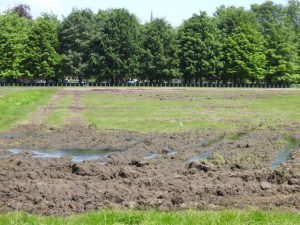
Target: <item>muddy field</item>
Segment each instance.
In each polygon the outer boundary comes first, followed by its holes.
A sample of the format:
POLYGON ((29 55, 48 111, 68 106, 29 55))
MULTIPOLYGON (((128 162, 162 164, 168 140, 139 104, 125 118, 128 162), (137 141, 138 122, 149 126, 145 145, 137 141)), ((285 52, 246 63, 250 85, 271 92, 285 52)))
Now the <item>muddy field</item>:
MULTIPOLYGON (((293 123, 276 127, 268 126, 249 128, 246 124, 242 124, 239 130, 232 130, 209 128, 178 132, 142 132, 119 130, 102 130, 84 120, 81 115, 86 109, 80 98, 88 92, 105 92, 119 95, 134 94, 154 98, 191 100, 194 96, 181 94, 179 90, 173 89, 170 95, 168 91, 146 90, 83 89, 85 90, 69 89, 58 91, 47 106, 41 107, 24 122, 9 130, 0 132, 0 194, 0 211, 24 210, 28 212, 49 215, 65 215, 108 208, 124 208, 174 210, 183 209, 221 209, 254 207, 268 209, 300 210, 300 133, 299 124, 293 123), (73 102, 68 107, 69 116, 64 124, 58 127, 50 126, 43 121, 45 117, 57 108, 56 100, 66 95, 72 95, 73 102), (54 157, 41 156, 31 150, 38 150, 44 151, 63 150, 92 151, 99 153, 99 157, 93 160, 74 161, 72 156, 54 157), (282 141, 284 137, 289 137, 286 142, 282 141), (287 150, 288 154, 283 153, 287 150)), ((243 95, 253 98, 263 98, 274 93, 269 92, 257 94, 245 91, 243 95)), ((229 99, 237 97, 231 93, 222 97, 229 99)))

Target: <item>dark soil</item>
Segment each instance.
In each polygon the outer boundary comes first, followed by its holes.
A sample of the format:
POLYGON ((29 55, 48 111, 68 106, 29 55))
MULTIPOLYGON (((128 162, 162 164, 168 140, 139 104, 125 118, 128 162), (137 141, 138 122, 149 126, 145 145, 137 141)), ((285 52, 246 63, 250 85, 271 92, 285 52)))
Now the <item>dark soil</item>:
POLYGON ((274 208, 288 210, 300 210, 300 150, 293 153, 290 159, 275 170, 271 170, 271 164, 283 147, 276 144, 287 133, 299 138, 299 133, 297 129, 285 128, 275 130, 257 130, 241 135, 234 139, 230 138, 234 134, 217 132, 213 130, 197 131, 182 133, 146 134, 124 131, 108 131, 102 132, 90 125, 84 125, 79 122, 59 128, 53 128, 42 125, 24 125, 9 131, 0 133, 0 155, 0 212, 19 210, 46 215, 68 215, 88 211, 93 211, 105 208, 126 208, 171 210, 178 209, 220 209, 258 207, 264 209, 274 208), (27 151, 17 155, 12 155, 7 151, 12 148, 27 149, 56 149, 113 150, 104 164, 103 160, 89 161, 79 164, 73 163, 70 158, 50 159, 33 158, 27 151), (206 151, 212 151, 214 156, 199 162, 188 162, 192 157, 206 151), (146 160, 145 156, 155 152, 159 156, 151 160, 146 160))

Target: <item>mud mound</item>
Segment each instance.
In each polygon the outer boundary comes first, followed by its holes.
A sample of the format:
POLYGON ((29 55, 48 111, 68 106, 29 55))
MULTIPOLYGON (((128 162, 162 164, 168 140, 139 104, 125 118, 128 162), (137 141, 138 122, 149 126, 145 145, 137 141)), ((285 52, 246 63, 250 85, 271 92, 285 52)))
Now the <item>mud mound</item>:
POLYGON ((271 163, 280 151, 272 141, 276 142, 280 137, 281 133, 269 135, 265 130, 257 130, 253 133, 244 135, 237 140, 229 139, 233 135, 229 133, 220 133, 210 130, 184 133, 146 134, 124 131, 100 131, 91 126, 79 124, 74 124, 58 128, 53 128, 42 125, 24 125, 8 132, 1 132, 0 137, 0 149, 18 148, 23 149, 74 149, 107 151, 109 155, 105 160, 85 161, 81 163, 74 163, 67 157, 56 159, 44 159, 36 158, 27 151, 13 156, 6 150, 0 150, 0 211, 24 210, 28 212, 46 215, 65 215, 108 208, 125 208, 170 210, 179 209, 220 209, 257 207, 265 209, 276 208, 294 210, 300 210, 300 158, 299 151, 295 152, 289 160, 275 170, 271 170, 271 163), (212 152, 202 159, 191 163, 190 159, 208 152, 212 152), (154 153, 156 157, 146 157, 154 153))
POLYGON ((165 169, 163 165, 152 162, 145 163, 113 164, 103 165, 97 162, 87 162, 80 164, 74 164, 68 159, 37 159, 26 153, 1 159, 0 170, 0 187, 1 211, 22 210, 47 215, 68 215, 81 212, 111 207, 124 207, 142 209, 158 208, 164 210, 184 209, 189 208, 207 209, 242 208, 252 206, 267 208, 282 207, 296 210, 300 210, 299 191, 299 182, 291 183, 287 175, 284 182, 277 182, 273 176, 280 172, 264 170, 234 172, 227 169, 218 170, 204 169, 198 165, 184 168, 177 167, 170 171, 165 169))

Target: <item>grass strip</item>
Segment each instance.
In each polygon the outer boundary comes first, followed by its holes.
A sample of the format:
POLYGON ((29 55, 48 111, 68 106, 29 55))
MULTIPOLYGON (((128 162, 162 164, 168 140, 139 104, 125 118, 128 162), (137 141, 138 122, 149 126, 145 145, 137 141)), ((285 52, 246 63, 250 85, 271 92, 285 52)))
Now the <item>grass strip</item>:
POLYGON ((42 89, 34 90, 30 89, 24 90, 14 91, 10 93, 6 93, 1 99, 0 104, 0 130, 4 130, 9 129, 28 117, 30 113, 34 112, 40 105, 46 104, 52 95, 54 94, 55 90, 48 89, 40 90, 42 89))
POLYGON ((300 212, 296 213, 288 212, 249 210, 240 211, 242 210, 210 211, 188 211, 170 212, 148 211, 136 211, 130 210, 120 211, 105 210, 95 213, 88 213, 80 215, 77 215, 65 218, 61 217, 49 217, 33 215, 21 212, 15 213, 11 213, 0 215, 0 225, 16 225, 14 224, 22 225, 62 225, 60 224, 68 225, 116 225, 181 225, 185 224, 192 225, 210 225, 214 224, 219 225, 248 225, 252 224, 259 225, 271 225, 275 224, 286 225, 293 225, 299 224, 300 218, 300 212))

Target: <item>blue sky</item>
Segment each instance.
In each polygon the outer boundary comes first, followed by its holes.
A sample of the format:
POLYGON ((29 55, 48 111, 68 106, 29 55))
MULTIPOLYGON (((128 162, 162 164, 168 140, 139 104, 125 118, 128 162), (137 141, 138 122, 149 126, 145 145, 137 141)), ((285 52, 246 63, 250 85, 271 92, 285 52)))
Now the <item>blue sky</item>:
MULTIPOLYGON (((173 26, 177 26, 185 20, 189 18, 193 13, 197 13, 199 10, 206 11, 211 14, 215 11, 217 7, 223 4, 226 5, 243 6, 248 9, 251 4, 258 3, 262 3, 266 0, 144 0, 91 0, 0 0, 0 11, 19 3, 25 3, 31 6, 33 16, 36 17, 42 12, 52 12, 58 15, 59 17, 68 15, 71 11, 73 7, 82 8, 91 8, 95 13, 98 9, 117 8, 122 7, 126 8, 131 12, 138 16, 141 22, 148 21, 152 10, 155 17, 162 17, 167 19, 173 26)), ((288 0, 273 0, 277 3, 286 4, 288 0)))

